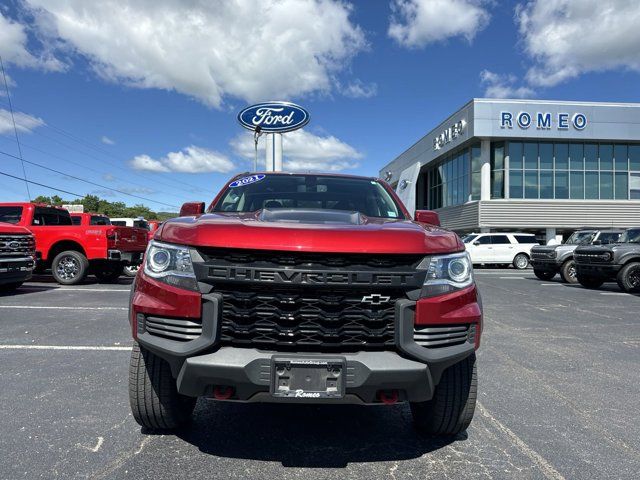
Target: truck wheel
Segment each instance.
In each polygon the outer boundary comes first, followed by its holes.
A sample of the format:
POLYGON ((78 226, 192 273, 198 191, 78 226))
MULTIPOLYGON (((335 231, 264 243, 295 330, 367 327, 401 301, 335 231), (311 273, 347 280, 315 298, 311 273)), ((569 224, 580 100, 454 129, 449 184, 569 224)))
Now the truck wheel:
POLYGON ((596 289, 602 286, 604 282, 601 278, 577 275, 577 279, 580 284, 584 287, 590 289, 596 289))
POLYGON ((14 283, 9 283, 1 285, 0 286, 0 293, 12 293, 17 289, 24 283, 22 282, 12 282, 14 283))
POLYGON ((624 266, 619 272, 617 278, 617 283, 622 290, 629 293, 633 293, 640 292, 640 262, 631 262, 624 266))
POLYGON ((572 259, 570 259, 565 261, 561 268, 560 274, 563 281, 570 284, 574 284, 578 283, 578 280, 576 270, 575 261, 572 259))
POLYGON ((137 423, 146 428, 157 430, 163 430, 176 429, 186 424, 190 419, 197 399, 179 394, 176 385, 176 380, 172 377, 169 364, 161 358, 135 343, 132 350, 129 374, 129 394, 130 404, 133 416, 137 423))
POLYGON ((534 269, 534 274, 538 279, 543 280, 550 280, 556 275, 554 274, 556 273, 547 271, 537 270, 534 269))
POLYGON ((86 277, 89 264, 87 258, 80 252, 70 250, 59 253, 54 259, 52 263, 52 273, 54 278, 59 284, 66 285, 74 285, 79 283, 86 277))
POLYGON ((119 263, 115 262, 101 262, 100 264, 95 266, 93 273, 100 283, 112 283, 118 279, 123 272, 123 265, 119 263))
POLYGON ((519 253, 514 257, 513 264, 516 269, 522 270, 526 269, 529 265, 529 258, 526 254, 522 253, 519 253))
POLYGON ((412 402, 410 405, 415 426, 419 430, 432 435, 445 436, 454 436, 467 429, 471 422, 474 414, 477 392, 477 373, 474 353, 465 359, 445 370, 431 400, 424 402, 412 402))
POLYGON ((125 267, 123 272, 125 276, 130 277, 135 277, 140 267, 140 265, 128 265, 125 267))

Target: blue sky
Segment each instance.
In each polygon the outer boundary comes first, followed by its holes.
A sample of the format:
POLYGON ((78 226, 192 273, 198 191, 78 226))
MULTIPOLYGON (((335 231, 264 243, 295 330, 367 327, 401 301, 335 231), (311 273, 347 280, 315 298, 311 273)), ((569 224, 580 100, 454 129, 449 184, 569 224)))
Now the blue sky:
MULTIPOLYGON (((217 2, 154 0, 85 2, 81 0, 10 0, 0 5, 0 54, 4 62, 25 159, 60 171, 66 176, 26 163, 25 168, 29 180, 81 194, 92 193, 129 204, 143 203, 155 210, 172 210, 188 199, 209 201, 231 175, 251 168, 251 135, 236 122, 236 112, 251 102, 276 99, 298 102, 311 112, 311 123, 301 132, 286 134, 285 165, 289 169, 340 171, 371 175, 474 96, 513 97, 570 100, 638 102, 640 62, 640 3, 624 0, 535 0, 529 1, 437 0, 347 1, 313 0, 240 0, 217 2), (70 175, 101 185, 92 185, 73 179, 70 175), (144 200, 117 192, 113 189, 148 199, 144 200)), ((6 95, 0 94, 0 151, 18 156, 6 95)), ((23 182, 0 175, 0 201, 23 200, 27 193, 23 182)), ((19 160, 0 153, 0 172, 23 177, 19 160)), ((31 184, 31 196, 57 192, 31 184)))

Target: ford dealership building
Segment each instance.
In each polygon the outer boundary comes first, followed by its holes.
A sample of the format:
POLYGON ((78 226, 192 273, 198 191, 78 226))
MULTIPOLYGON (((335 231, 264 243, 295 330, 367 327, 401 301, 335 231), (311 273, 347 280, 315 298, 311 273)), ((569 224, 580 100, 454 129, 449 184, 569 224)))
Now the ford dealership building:
POLYGON ((380 176, 389 180, 410 210, 421 209, 437 209, 443 225, 458 232, 520 230, 536 233, 548 241, 557 239, 580 227, 620 227, 640 225, 640 104, 482 99, 473 99, 382 169, 380 176))

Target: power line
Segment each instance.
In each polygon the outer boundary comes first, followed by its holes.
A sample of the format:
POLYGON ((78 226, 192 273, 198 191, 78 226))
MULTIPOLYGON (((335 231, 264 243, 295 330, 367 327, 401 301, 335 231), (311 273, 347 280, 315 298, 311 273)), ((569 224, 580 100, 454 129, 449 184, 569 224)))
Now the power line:
POLYGON ((60 192, 65 193, 79 197, 83 197, 83 195, 65 190, 40 183, 28 180, 0 171, 0 175, 3 175, 9 177, 32 184, 36 185, 56 191, 60 192))
MULTIPOLYGON (((39 130, 32 130, 32 133, 46 138, 72 150, 79 152, 93 159, 124 171, 131 175, 135 175, 141 178, 165 185, 171 188, 177 189, 181 189, 185 186, 201 191, 206 191, 200 187, 172 178, 168 179, 175 184, 179 184, 183 186, 172 185, 154 178, 149 177, 145 175, 128 170, 119 165, 102 158, 99 158, 85 151, 61 141, 59 139, 46 135, 39 130)), ((48 128, 61 135, 81 145, 105 156, 121 161, 122 159, 94 144, 51 124, 46 123, 41 127, 48 128)))
MULTIPOLYGON (((162 205, 173 208, 178 208, 177 206, 169 204, 133 194, 110 187, 94 182, 48 167, 38 163, 27 160, 23 160, 23 162, 27 163, 52 172, 62 175, 64 175, 70 178, 96 186, 120 193, 135 198, 162 205)), ((0 154, 2 154, 12 158, 19 159, 20 158, 7 152, 1 151, 0 150, 0 154)))
MULTIPOLYGON (((99 174, 103 174, 105 173, 95 169, 88 166, 61 156, 46 151, 32 145, 28 144, 23 141, 22 146, 32 150, 34 150, 52 158, 56 158, 60 160, 65 161, 77 166, 99 174)), ((114 176, 113 179, 132 185, 143 188, 147 188, 147 186, 127 180, 122 179, 114 176)), ((112 188, 108 187, 110 190, 114 190, 112 188)))
POLYGON ((7 81, 3 61, 0 55, 0 68, 2 72, 3 79, 8 102, 16 140, 18 150, 19 154, 19 158, 21 161, 22 168, 25 185, 28 195, 28 200, 31 201, 31 196, 29 187, 29 183, 27 179, 22 152, 15 120, 11 98, 7 81))

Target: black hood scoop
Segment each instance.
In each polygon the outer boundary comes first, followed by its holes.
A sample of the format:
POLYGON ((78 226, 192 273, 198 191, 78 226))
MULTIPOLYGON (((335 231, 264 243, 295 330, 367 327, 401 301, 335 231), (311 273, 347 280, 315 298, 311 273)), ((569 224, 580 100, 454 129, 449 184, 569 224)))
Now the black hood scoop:
POLYGON ((258 220, 265 222, 296 223, 307 224, 331 224, 354 225, 361 225, 366 222, 366 217, 359 212, 353 211, 348 211, 324 209, 291 209, 283 208, 269 209, 265 208, 258 214, 258 220))

